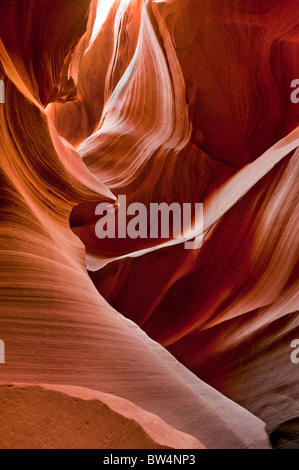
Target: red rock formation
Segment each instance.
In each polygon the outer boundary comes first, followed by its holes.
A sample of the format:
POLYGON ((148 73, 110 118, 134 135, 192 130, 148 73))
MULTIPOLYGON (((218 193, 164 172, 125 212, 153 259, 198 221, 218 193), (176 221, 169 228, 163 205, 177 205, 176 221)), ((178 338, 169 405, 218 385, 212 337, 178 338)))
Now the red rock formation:
MULTIPOLYGON (((58 2, 13 0, 1 2, 0 78, 6 83, 6 103, 0 106, 0 184, 1 188, 0 249, 1 256, 0 307, 0 335, 6 346, 6 364, 0 364, 1 383, 49 384, 58 394, 64 389, 72 408, 73 386, 85 387, 129 400, 128 408, 155 428, 152 440, 159 446, 167 425, 173 427, 174 448, 200 441, 206 447, 221 448, 270 447, 264 423, 273 431, 299 416, 298 376, 289 356, 291 341, 298 332, 297 226, 299 110, 290 100, 290 82, 299 72, 297 62, 299 31, 294 10, 297 2, 251 1, 228 0, 220 2, 116 0, 104 11, 103 1, 58 2), (199 250, 186 250, 174 241, 144 239, 100 240, 95 235, 95 206, 102 201, 114 203, 118 194, 126 194, 129 202, 204 202, 204 244, 199 250), (86 271, 84 247, 85 243, 90 278, 86 271), (145 411, 162 418, 157 424, 145 411), (176 429, 196 438, 181 436, 176 429)), ((43 446, 85 446, 83 434, 75 441, 42 441, 43 423, 36 424, 35 442, 43 446)), ((27 392, 42 410, 49 391, 28 387, 27 392)), ((7 401, 22 407, 21 389, 2 389, 7 401)), ((89 407, 82 394, 82 416, 89 407)), ((12 433, 1 446, 12 446, 12 433)), ((130 418, 121 406, 119 419, 130 418)), ((91 435, 87 445, 97 445, 91 435)), ((128 436, 127 445, 134 447, 128 436)))
POLYGON ((1 385, 0 390, 1 402, 0 406, 1 424, 0 448, 35 448, 74 449, 78 448, 113 449, 169 449, 173 448, 196 449, 204 449, 201 443, 193 437, 173 429, 156 416, 146 412, 128 401, 115 396, 80 387, 51 385, 19 385, 7 386, 1 385))

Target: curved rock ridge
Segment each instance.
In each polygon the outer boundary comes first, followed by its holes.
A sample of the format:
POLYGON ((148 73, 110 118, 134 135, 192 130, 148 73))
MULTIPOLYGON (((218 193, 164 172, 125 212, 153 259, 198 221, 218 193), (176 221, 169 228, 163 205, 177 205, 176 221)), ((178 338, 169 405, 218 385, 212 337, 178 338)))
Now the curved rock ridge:
MULTIPOLYGON (((1 258, 1 309, 0 324, 1 338, 5 343, 5 364, 0 364, 0 382, 46 383, 82 386, 119 396, 165 420, 168 425, 198 438, 207 447, 223 448, 271 447, 264 423, 205 384, 176 361, 164 348, 153 341, 138 327, 112 308, 97 292, 86 272, 84 250, 80 241, 70 230, 68 221, 72 207, 81 202, 88 203, 104 200, 113 202, 115 198, 108 188, 89 172, 75 149, 58 134, 40 99, 23 80, 20 71, 27 63, 19 54, 19 61, 13 58, 2 42, 0 52, 6 91, 6 104, 0 108, 1 138, 1 216, 0 220, 1 258), (251 423, 250 432, 244 431, 243 420, 251 423)), ((36 438, 43 439, 37 430, 36 438)), ((14 445, 11 438, 7 445, 14 445)))
POLYGON ((43 449, 47 448, 62 449, 129 449, 204 449, 203 445, 193 437, 178 431, 169 426, 158 417, 145 411, 128 401, 115 396, 76 386, 12 384, 14 385, 0 385, 0 417, 1 427, 0 448, 43 449))
MULTIPOLYGON (((134 444, 128 429, 121 438, 122 446, 164 445, 167 428, 178 448, 191 443, 208 448, 271 448, 268 435, 292 423, 292 441, 297 442, 299 431, 293 430, 299 416, 298 366, 290 361, 291 342, 299 333, 298 260, 298 203, 299 107, 290 101, 290 82, 299 75, 298 58, 299 33, 295 0, 288 3, 273 0, 227 1, 189 0, 133 0, 61 2, 57 0, 3 1, 0 7, 0 78, 5 84, 5 103, 0 105, 0 338, 5 342, 5 364, 0 364, 0 384, 28 384, 14 387, 0 387, 7 404, 16 402, 25 417, 27 396, 31 406, 45 412, 45 420, 52 416, 45 403, 50 396, 54 408, 65 397, 70 409, 79 406, 78 425, 95 399, 99 413, 108 402, 110 425, 126 418, 129 427, 140 423, 134 444), (203 245, 199 250, 184 250, 183 244, 174 239, 97 239, 95 209, 100 201, 116 206, 118 195, 126 195, 128 204, 141 201, 148 208, 152 202, 204 202, 203 245)), ((30 422, 34 442, 41 446, 85 446, 89 437, 96 447, 98 423, 94 423, 93 434, 76 434, 77 441, 59 441, 59 435, 45 438, 44 422, 30 422)), ((3 446, 32 445, 7 428, 10 433, 3 446)), ((112 434, 103 446, 117 445, 112 434)), ((16 426, 15 415, 11 414, 7 421, 16 426)))
POLYGON ((295 14, 296 2, 291 2, 286 9, 283 2, 243 2, 229 0, 222 2, 186 2, 144 2, 141 19, 139 40, 134 57, 104 106, 99 128, 77 147, 88 168, 111 188, 115 195, 126 194, 128 204, 139 200, 148 206, 152 202, 204 202, 204 245, 198 252, 187 252, 173 240, 98 240, 95 233, 94 205, 79 205, 72 213, 71 224, 87 248, 87 264, 96 287, 115 308, 134 321, 189 368, 223 393, 261 417, 273 430, 286 421, 298 417, 298 377, 290 358, 290 343, 299 331, 298 264, 298 137, 299 107, 290 101, 291 82, 298 74, 299 25, 295 14))

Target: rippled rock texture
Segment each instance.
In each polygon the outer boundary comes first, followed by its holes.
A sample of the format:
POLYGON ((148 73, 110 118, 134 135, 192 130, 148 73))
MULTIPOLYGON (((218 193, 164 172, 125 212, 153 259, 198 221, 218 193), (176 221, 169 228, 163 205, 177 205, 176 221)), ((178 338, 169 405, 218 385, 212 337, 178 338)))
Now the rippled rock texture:
POLYGON ((291 82, 299 77, 299 38, 298 1, 250 0, 65 0, 2 0, 0 7, 0 82, 5 90, 5 101, 0 107, 0 337, 5 342, 5 363, 0 365, 0 419, 6 424, 0 447, 257 448, 299 447, 299 365, 291 361, 291 341, 299 337, 298 250, 299 105, 291 100, 291 82), (116 206, 118 195, 125 195, 129 203, 203 203, 203 245, 190 251, 174 239, 129 238, 100 240, 95 233, 95 208, 101 201, 116 206), (61 411, 53 428, 51 416, 61 411), (18 430, 21 424, 27 431, 21 435, 18 430))

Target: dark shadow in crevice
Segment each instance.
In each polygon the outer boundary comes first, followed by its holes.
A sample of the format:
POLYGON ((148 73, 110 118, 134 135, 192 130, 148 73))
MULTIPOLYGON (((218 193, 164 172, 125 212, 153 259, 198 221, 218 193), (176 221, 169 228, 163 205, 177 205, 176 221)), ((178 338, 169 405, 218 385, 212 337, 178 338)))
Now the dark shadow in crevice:
POLYGON ((284 423, 280 426, 274 431, 270 435, 270 440, 272 445, 274 449, 299 449, 299 418, 297 418, 284 423))

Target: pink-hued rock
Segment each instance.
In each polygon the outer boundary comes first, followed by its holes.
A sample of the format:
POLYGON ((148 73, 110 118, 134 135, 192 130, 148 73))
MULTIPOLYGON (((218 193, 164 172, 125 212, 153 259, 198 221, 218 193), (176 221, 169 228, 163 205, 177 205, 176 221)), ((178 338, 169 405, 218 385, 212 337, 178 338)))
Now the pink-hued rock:
POLYGON ((131 66, 106 104, 99 129, 83 142, 78 149, 89 169, 110 187, 115 195, 126 194, 128 203, 140 200, 148 206, 152 202, 204 202, 204 245, 198 252, 188 252, 181 246, 167 247, 178 242, 146 239, 98 241, 95 232, 95 222, 84 205, 77 207, 72 213, 73 229, 87 247, 87 264, 96 287, 112 305, 143 328, 153 339, 157 340, 198 376, 266 421, 271 430, 289 420, 298 417, 299 398, 298 373, 290 359, 290 341, 299 334, 298 262, 298 136, 299 109, 290 99, 292 79, 299 74, 298 64, 299 28, 295 12, 296 2, 290 2, 286 10, 284 2, 249 2, 245 5, 239 1, 209 2, 170 2, 147 2, 142 13, 139 44, 131 66), (146 99, 149 89, 154 90, 154 97, 146 99))
POLYGON ((197 439, 174 429, 158 417, 145 411, 128 401, 115 396, 80 387, 71 386, 14 384, 15 385, 0 385, 0 421, 1 425, 0 448, 16 448, 36 449, 40 448, 69 449, 77 448, 98 449, 182 449, 203 449, 204 447, 197 439))
POLYGON ((102 200, 113 201, 114 195, 87 170, 75 149, 59 136, 50 119, 22 81, 3 44, 0 51, 7 78, 6 96, 7 104, 0 108, 0 120, 3 131, 0 150, 2 156, 1 203, 1 266, 5 267, 1 272, 1 305, 0 330, 5 346, 6 363, 0 366, 0 382, 46 383, 81 386, 116 395, 129 400, 145 410, 157 415, 170 425, 199 439, 207 447, 225 448, 270 447, 264 423, 198 379, 170 355, 164 348, 153 341, 137 326, 112 308, 97 292, 86 271, 84 250, 80 241, 70 230, 68 220, 72 208, 76 203, 102 200), (15 117, 14 109, 19 109, 22 117, 21 122, 15 117), (244 420, 251 423, 250 432, 243 427, 244 420))
MULTIPOLYGON (((26 410, 22 397, 29 396, 30 406, 53 418, 45 402, 50 398, 52 407, 65 395, 70 408, 80 405, 79 422, 90 407, 90 397, 110 405, 109 422, 138 415, 141 424, 140 439, 150 435, 145 420, 161 419, 158 432, 170 425, 178 448, 191 441, 208 448, 270 448, 268 433, 299 417, 299 394, 297 369, 290 359, 290 343, 299 334, 298 261, 298 185, 299 107, 290 101, 290 82, 299 74, 298 61, 299 34, 295 0, 286 1, 228 0, 111 1, 108 9, 104 1, 4 0, 0 7, 0 78, 5 84, 5 104, 0 104, 0 337, 5 343, 5 364, 0 364, 0 391, 5 397, 8 412, 16 403, 23 414, 26 410), (176 202, 204 202, 203 245, 199 250, 185 250, 177 240, 147 239, 98 240, 95 231, 95 208, 100 201, 115 204, 119 194, 127 195, 127 203, 176 202), (4 384, 28 384, 8 389, 4 384)), ((30 436, 43 446, 51 445, 39 424, 31 420, 30 436)), ((22 446, 21 438, 13 430, 3 446, 22 446)), ((61 445, 84 446, 84 435, 79 433, 80 442, 64 441, 61 445)), ((151 434, 152 443, 162 445, 162 435, 151 434)), ((125 433, 126 445, 136 446, 125 433)), ((114 446, 113 435, 104 445, 114 446)), ((15 426, 15 414, 6 421, 15 426)))

